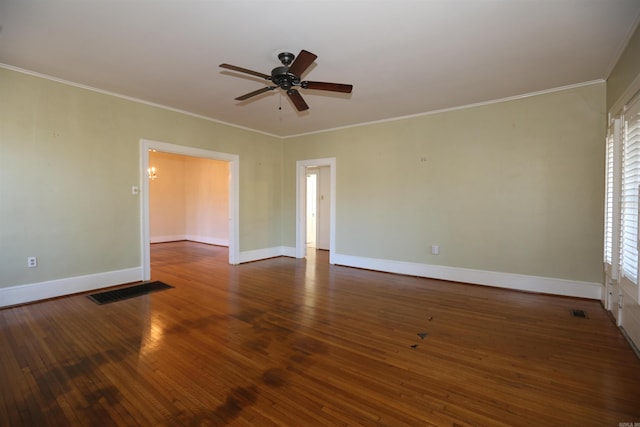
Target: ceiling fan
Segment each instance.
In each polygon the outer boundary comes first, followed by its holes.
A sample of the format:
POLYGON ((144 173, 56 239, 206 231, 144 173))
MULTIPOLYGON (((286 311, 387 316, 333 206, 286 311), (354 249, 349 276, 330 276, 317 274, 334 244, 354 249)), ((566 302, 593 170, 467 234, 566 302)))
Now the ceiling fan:
POLYGON ((309 107, 296 88, 298 86, 303 89, 308 89, 329 91, 347 93, 351 93, 353 86, 349 84, 344 84, 301 80, 301 76, 316 59, 317 55, 302 49, 296 58, 293 53, 283 52, 277 56, 283 65, 273 69, 269 75, 244 68, 228 64, 220 64, 220 67, 227 69, 244 73, 263 78, 268 81, 272 81, 273 85, 264 87, 235 98, 235 100, 242 101, 274 89, 279 88, 284 90, 298 111, 303 111, 309 109, 309 107))

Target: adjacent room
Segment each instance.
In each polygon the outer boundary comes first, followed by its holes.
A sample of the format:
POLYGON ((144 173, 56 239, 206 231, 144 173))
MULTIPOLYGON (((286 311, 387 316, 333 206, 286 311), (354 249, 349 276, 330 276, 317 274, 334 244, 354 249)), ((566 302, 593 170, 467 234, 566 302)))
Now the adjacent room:
POLYGON ((639 0, 509 0, 251 1, 111 2, 0 0, 0 426, 410 425, 459 426, 575 425, 612 426, 640 424, 640 301, 638 241, 640 162, 640 4, 639 0))

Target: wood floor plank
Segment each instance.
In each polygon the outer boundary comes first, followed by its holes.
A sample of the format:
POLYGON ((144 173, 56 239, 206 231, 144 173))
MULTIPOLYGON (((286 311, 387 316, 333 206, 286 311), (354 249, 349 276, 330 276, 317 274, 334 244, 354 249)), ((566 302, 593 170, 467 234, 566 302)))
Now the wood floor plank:
POLYGON ((0 310, 0 426, 88 426, 103 425, 126 426, 302 426, 413 425, 438 426, 617 426, 623 422, 640 422, 640 361, 598 301, 550 296, 383 273, 329 265, 327 251, 311 251, 308 259, 276 258, 230 267, 226 248, 189 242, 152 244, 152 278, 170 284, 173 289, 100 306, 82 294, 0 310), (571 309, 586 310, 588 319, 570 317, 571 309))

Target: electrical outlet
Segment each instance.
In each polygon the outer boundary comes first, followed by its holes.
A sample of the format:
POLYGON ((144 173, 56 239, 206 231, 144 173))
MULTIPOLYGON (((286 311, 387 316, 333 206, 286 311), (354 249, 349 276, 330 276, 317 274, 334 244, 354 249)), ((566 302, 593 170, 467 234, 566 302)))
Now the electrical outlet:
POLYGON ((432 245, 431 248, 431 253, 434 255, 439 255, 440 251, 440 249, 439 245, 432 245))
POLYGON ((27 258, 27 265, 29 268, 33 268, 37 267, 37 257, 33 256, 27 258))

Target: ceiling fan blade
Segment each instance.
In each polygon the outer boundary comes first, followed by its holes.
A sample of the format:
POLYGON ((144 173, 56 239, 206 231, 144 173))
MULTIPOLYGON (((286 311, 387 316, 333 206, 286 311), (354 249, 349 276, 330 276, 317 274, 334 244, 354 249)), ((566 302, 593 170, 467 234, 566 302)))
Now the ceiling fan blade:
POLYGON ((310 89, 330 91, 346 93, 352 93, 353 86, 349 84, 345 84, 322 82, 306 81, 301 82, 301 87, 306 89, 310 89))
POLYGON ((300 94, 296 89, 288 89, 287 94, 295 106, 298 111, 302 111, 310 109, 309 108, 309 107, 304 100, 300 94))
POLYGON ((295 58, 288 71, 292 74, 299 77, 303 74, 310 65, 314 62, 317 57, 318 56, 314 54, 305 50, 301 50, 297 57, 295 58))
POLYGON ((276 86, 269 86, 251 92, 241 96, 235 98, 235 100, 242 101, 252 97, 266 92, 272 90, 276 88, 276 86))
POLYGON ((221 64, 219 65, 222 69, 223 68, 244 73, 252 75, 263 78, 267 80, 270 80, 271 76, 266 74, 251 70, 236 66, 228 64, 221 64))

